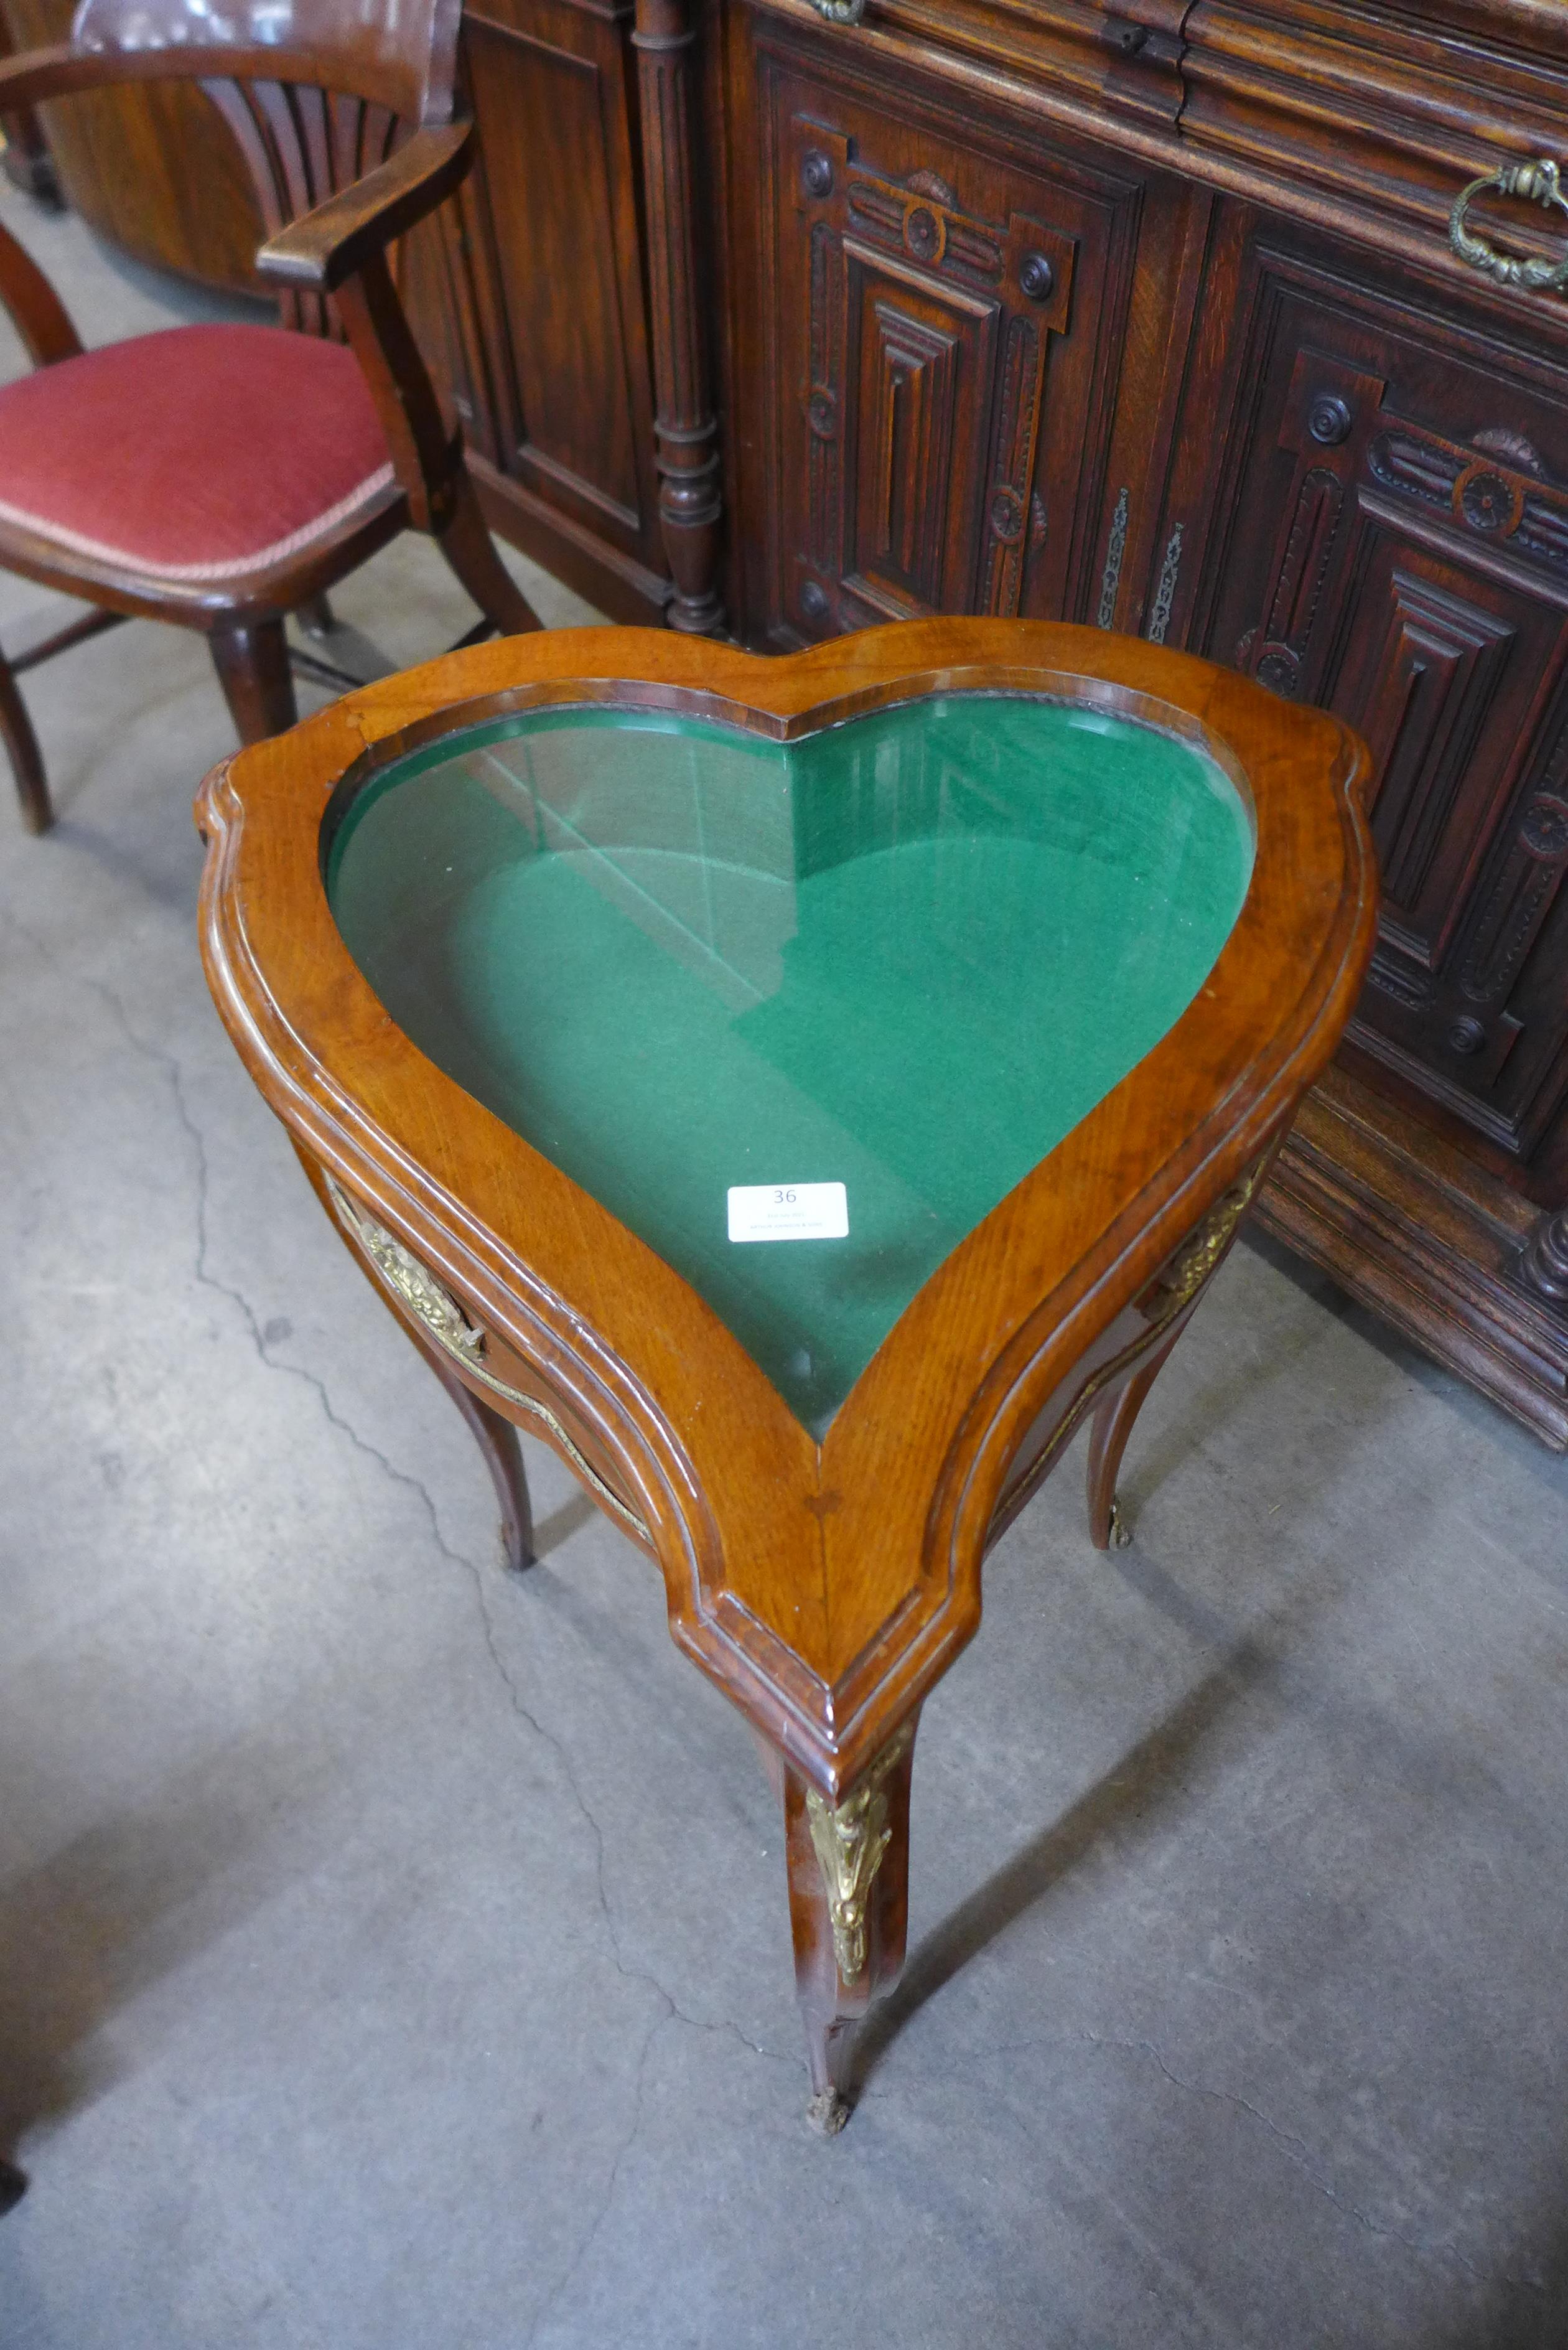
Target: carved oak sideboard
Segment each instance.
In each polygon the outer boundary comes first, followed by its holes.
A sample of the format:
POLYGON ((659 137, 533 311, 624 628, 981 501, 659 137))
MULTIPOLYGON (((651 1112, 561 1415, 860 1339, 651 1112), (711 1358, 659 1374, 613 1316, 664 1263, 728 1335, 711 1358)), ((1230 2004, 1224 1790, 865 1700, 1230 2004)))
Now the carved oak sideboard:
POLYGON ((613 614, 784 650, 883 619, 968 611, 1079 620, 1200 652, 1345 717, 1373 746, 1372 821, 1386 885, 1380 944, 1345 1046, 1304 1109, 1262 1201, 1265 1223, 1558 1447, 1568 1446, 1568 44, 1548 0, 467 0, 466 68, 482 146, 474 178, 404 255, 410 302, 465 426, 493 523, 613 614))

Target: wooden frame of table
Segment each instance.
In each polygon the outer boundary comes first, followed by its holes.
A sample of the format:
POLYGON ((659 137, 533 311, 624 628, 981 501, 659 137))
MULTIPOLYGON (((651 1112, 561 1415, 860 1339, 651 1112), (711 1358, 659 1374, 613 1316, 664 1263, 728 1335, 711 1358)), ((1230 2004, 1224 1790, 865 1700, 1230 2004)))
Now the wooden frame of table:
POLYGON ((900 624, 770 661, 705 641, 640 630, 562 631, 473 649, 351 694, 282 738, 244 750, 209 776, 197 806, 208 855, 201 925, 208 980, 232 1037, 353 1251, 469 1416, 502 1493, 514 1557, 528 1557, 527 1510, 514 1430, 541 1436, 664 1573, 672 1637, 751 1721, 783 1800, 796 1971, 818 2124, 836 2128, 847 2112, 848 2024, 896 1978, 904 1959, 909 1775, 920 1703, 979 1626, 982 1557, 1090 1416, 1090 1535, 1100 1546, 1121 1534, 1115 1475, 1135 1417, 1347 1018, 1373 943, 1376 875, 1358 796, 1366 754, 1340 723, 1193 659, 1086 629, 947 619, 900 624), (1257 856, 1242 910, 1207 982, 1167 1035, 962 1242, 910 1304, 817 1441, 708 1305, 645 1243, 432 1063, 392 1022, 349 957, 328 909, 319 854, 327 808, 406 750, 467 723, 535 705, 659 707, 740 725, 776 741, 912 696, 979 688, 1065 696, 1185 734, 1221 764, 1255 811, 1257 856))

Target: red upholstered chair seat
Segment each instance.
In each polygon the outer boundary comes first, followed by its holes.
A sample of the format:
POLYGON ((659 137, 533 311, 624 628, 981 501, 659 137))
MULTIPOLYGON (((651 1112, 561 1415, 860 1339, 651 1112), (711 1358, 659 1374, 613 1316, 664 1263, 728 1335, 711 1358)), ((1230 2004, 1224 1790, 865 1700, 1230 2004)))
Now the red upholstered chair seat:
POLYGON ((359 366, 348 348, 305 334, 256 325, 198 325, 153 333, 45 367, 0 390, 0 522, 37 532, 67 553, 114 561, 168 582, 219 580, 293 558, 380 499, 393 479, 387 444, 359 366))

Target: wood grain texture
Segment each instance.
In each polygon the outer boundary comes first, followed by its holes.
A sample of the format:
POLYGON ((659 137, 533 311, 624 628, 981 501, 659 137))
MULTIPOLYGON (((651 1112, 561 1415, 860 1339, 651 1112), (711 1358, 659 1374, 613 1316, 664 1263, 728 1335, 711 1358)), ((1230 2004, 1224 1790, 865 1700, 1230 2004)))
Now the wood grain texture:
POLYGON ((1161 1262, 1286 1123, 1351 1003, 1370 933, 1373 891, 1352 739, 1331 720, 1285 710, 1246 681, 1117 639, 1050 628, 942 621, 875 632, 774 664, 669 637, 569 632, 464 654, 354 696, 219 773, 203 798, 202 823, 212 840, 203 916, 209 977, 241 1051, 298 1141, 440 1273, 597 1435, 661 1560, 675 1634, 825 1794, 836 1794, 974 1629, 980 1560, 1013 1454, 1070 1373, 1107 1336, 1123 1348, 1149 1323, 1134 1307, 1161 1262), (1260 856, 1245 909, 1209 985, 1157 1051, 965 1243, 908 1310, 817 1446, 715 1316, 660 1261, 392 1030, 339 942, 320 889, 316 836, 327 796, 356 758, 385 755, 458 707, 650 695, 786 734, 826 708, 846 714, 937 681, 1040 684, 1054 673, 1096 676, 1107 706, 1189 712, 1247 778, 1258 806, 1260 856))
POLYGON ((720 630, 724 617, 717 583, 722 503, 717 428, 709 386, 708 336, 698 232, 700 192, 693 122, 696 93, 689 54, 693 37, 690 0, 638 0, 633 43, 638 52, 650 322, 658 404, 655 429, 659 450, 659 506, 664 545, 675 588, 666 615, 674 629, 701 635, 720 630))
POLYGON ((758 1731, 783 1799, 796 1971, 819 2123, 843 2121, 849 2026, 902 1964, 911 1743, 920 1702, 978 1626, 983 1554, 1094 1409, 1091 1534, 1106 1538, 1116 1464, 1139 1402, 1240 1225, 1262 1170, 1347 1018, 1372 942, 1376 896, 1359 744, 1332 718, 1287 707, 1231 673, 1103 632, 1029 622, 907 622, 770 662, 675 633, 566 631, 468 651, 363 691, 215 770, 197 806, 207 852, 201 922, 205 971, 231 1037, 389 1301, 417 1335, 418 1303, 389 1285, 389 1264, 439 1284, 438 1310, 483 1346, 448 1348, 446 1373, 549 1443, 663 1571, 671 1634, 758 1731), (399 754, 469 722, 531 706, 637 705, 726 720, 776 741, 923 692, 972 688, 1067 693, 1199 739, 1252 800, 1259 846, 1237 925, 1198 996, 1161 1042, 963 1241, 907 1308, 818 1441, 811 1437, 716 1314, 642 1242, 426 1058, 386 1015, 337 934, 321 882, 322 821, 399 754))
POLYGON ((1258 1201, 1258 1220, 1408 1340, 1466 1379, 1556 1451, 1568 1450, 1568 1322, 1560 1301, 1540 1289, 1527 1261, 1533 1241, 1554 1220, 1383 1092, 1337 1066, 1310 1095, 1258 1201))
MULTIPOLYGON (((574 0, 493 0, 466 16, 463 51, 481 148, 461 254, 449 264, 448 283, 462 283, 471 328, 468 394, 492 419, 475 442, 493 473, 484 475, 488 509, 503 528, 611 612, 621 608, 597 572, 639 597, 629 618, 655 618, 670 591, 659 519, 652 369, 637 158, 637 64, 629 47, 630 8, 576 5, 574 0)), ((422 334, 436 280, 414 293, 412 314, 422 334)))

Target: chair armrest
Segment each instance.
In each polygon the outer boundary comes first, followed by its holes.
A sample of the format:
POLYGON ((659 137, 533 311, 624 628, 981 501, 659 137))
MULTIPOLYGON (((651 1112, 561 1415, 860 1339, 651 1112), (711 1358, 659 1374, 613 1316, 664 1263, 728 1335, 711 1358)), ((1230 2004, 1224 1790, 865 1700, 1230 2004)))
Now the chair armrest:
POLYGON ((35 366, 45 366, 79 354, 82 347, 70 320, 47 277, 10 232, 0 224, 0 305, 8 312, 35 366))
POLYGON ((177 44, 151 49, 83 48, 61 45, 30 50, 0 62, 0 114, 121 83, 149 81, 195 80, 204 74, 242 75, 247 71, 278 73, 277 54, 203 45, 177 44))
POLYGON ((21 109, 112 78, 113 64, 101 55, 87 59, 66 45, 29 50, 0 60, 0 114, 21 109))
POLYGON ((265 278, 324 293, 336 290, 367 261, 432 209, 462 181, 472 160, 470 123, 461 122, 419 129, 395 153, 346 190, 333 195, 271 238, 255 256, 258 273, 265 278))

